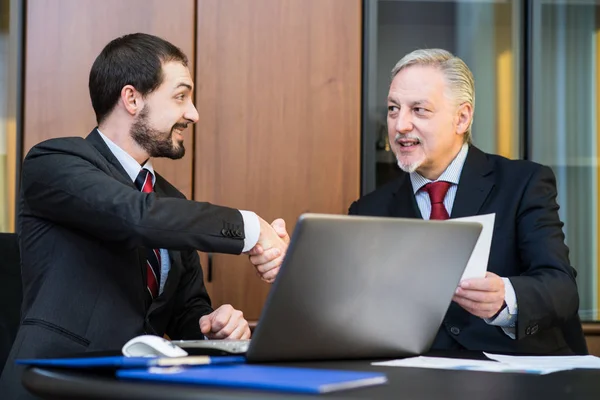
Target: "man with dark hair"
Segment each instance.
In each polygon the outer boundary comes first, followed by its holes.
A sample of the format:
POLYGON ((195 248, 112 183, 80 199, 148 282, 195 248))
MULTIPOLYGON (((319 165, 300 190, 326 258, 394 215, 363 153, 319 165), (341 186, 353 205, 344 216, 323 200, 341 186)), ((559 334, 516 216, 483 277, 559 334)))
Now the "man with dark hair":
POLYGON ((162 69, 163 64, 172 62, 180 64, 184 67, 188 67, 188 58, 179 48, 166 41, 151 35, 143 34, 131 34, 112 40, 99 54, 92 66, 89 78, 89 90, 98 125, 102 124, 119 99, 122 88, 128 84, 133 86, 143 97, 157 89, 163 81, 164 77, 162 69))
MULTIPOLYGON (((142 334, 168 335, 171 339, 243 339, 251 337, 249 327, 241 312, 226 304, 214 311, 205 288, 197 251, 237 254, 248 253, 257 245, 280 253, 279 262, 255 266, 263 281, 272 282, 281 263, 288 238, 282 240, 270 225, 254 213, 188 200, 152 168, 154 157, 180 158, 184 156, 183 131, 200 118, 192 102, 193 83, 187 65, 187 58, 177 47, 157 37, 145 34, 132 34, 115 39, 104 48, 91 69, 88 87, 99 126, 85 138, 73 137, 48 140, 32 148, 23 164, 20 209, 18 224, 24 290, 20 328, 4 370, 0 387, 3 400, 27 395, 20 383, 22 369, 14 365, 15 359, 57 357, 92 351, 119 350, 129 339, 142 334)), ((274 225, 283 224, 283 220, 275 220, 274 225)))

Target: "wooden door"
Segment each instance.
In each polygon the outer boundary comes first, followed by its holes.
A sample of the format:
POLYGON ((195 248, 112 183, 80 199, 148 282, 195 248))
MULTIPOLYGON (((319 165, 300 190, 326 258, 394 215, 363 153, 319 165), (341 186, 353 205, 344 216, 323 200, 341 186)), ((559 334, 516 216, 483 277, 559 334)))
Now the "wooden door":
MULTIPOLYGON (((24 154, 35 144, 45 139, 64 136, 86 136, 96 125, 95 118, 88 91, 88 79, 91 65, 104 46, 111 40, 124 34, 139 32, 154 34, 172 42, 183 50, 190 59, 190 68, 193 73, 194 59, 195 0, 28 0, 26 6, 24 116, 24 154)), ((188 129, 186 141, 188 152, 184 158, 177 161, 158 159, 154 168, 190 198, 192 194, 193 130, 188 129)))
MULTIPOLYGON (((269 221, 279 217, 285 218, 290 233, 298 216, 303 212, 346 213, 351 202, 359 196, 360 167, 361 0, 197 0, 196 102, 201 117, 196 127, 195 158, 195 199, 253 211, 269 221)), ((247 319, 254 320, 258 318, 270 286, 259 281, 246 257, 213 255, 212 280, 207 285, 215 306, 226 303, 243 310, 247 319)), ((207 258, 202 256, 206 274, 207 258)))

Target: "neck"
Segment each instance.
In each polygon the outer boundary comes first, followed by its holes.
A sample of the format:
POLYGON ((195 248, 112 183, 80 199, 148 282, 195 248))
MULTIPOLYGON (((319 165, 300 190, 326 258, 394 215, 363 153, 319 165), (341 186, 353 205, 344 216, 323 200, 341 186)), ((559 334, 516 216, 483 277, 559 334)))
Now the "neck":
POLYGON ((98 126, 98 129, 107 137, 136 160, 142 166, 150 157, 146 151, 134 141, 129 132, 131 127, 129 124, 108 119, 98 126))

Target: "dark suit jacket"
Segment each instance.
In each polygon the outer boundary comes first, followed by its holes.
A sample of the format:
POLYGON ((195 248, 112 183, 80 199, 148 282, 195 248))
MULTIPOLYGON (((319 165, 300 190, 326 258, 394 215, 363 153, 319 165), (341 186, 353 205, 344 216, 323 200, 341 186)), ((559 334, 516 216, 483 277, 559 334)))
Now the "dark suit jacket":
POLYGON ((244 236, 243 220, 238 210, 185 200, 182 194, 157 173, 154 193, 148 194, 139 191, 95 129, 87 138, 65 138, 49 140, 34 147, 23 162, 20 209, 18 225, 22 261, 23 297, 21 325, 3 374, 0 393, 11 393, 9 398, 16 397, 17 391, 9 391, 4 385, 10 385, 15 390, 20 386, 20 368, 13 367, 16 358, 53 357, 93 351, 118 350, 132 337, 146 333, 166 334, 175 339, 202 338, 198 321, 201 316, 212 312, 196 250, 211 252, 238 254, 242 251, 244 236), (146 288, 146 251, 147 247, 169 249, 171 268, 162 294, 151 303, 146 288))
MULTIPOLYGON (((555 177, 550 168, 525 160, 509 160, 499 156, 484 153, 471 145, 460 179, 450 218, 496 213, 494 232, 489 261, 488 270, 502 277, 509 277, 516 294, 518 306, 517 340, 510 339, 500 327, 489 325, 482 319, 472 315, 452 301, 434 344, 433 349, 455 348, 459 345, 467 349, 511 353, 570 353, 563 334, 563 327, 566 321, 576 318, 579 301, 574 272, 570 264, 562 230, 563 223, 559 220, 555 177)), ((421 218, 408 173, 401 173, 400 177, 351 204, 349 213, 357 215, 386 216, 409 218, 421 218)), ((433 251, 424 244, 423 251, 433 251)))

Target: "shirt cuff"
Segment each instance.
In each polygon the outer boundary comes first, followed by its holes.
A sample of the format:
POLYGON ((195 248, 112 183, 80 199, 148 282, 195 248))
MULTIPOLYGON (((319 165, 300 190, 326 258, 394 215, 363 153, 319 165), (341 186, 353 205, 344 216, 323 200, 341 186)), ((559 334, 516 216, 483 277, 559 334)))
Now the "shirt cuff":
POLYGON ((493 320, 487 319, 483 320, 488 324, 501 327, 505 334, 513 339, 517 338, 515 328, 518 315, 518 309, 516 295, 513 286, 508 278, 502 278, 505 288, 505 300, 506 306, 493 320))
POLYGON ((260 232, 260 225, 258 217, 254 212, 249 211, 239 210, 242 216, 244 224, 245 233, 244 246, 242 252, 247 252, 251 250, 257 243, 259 238, 260 232))

